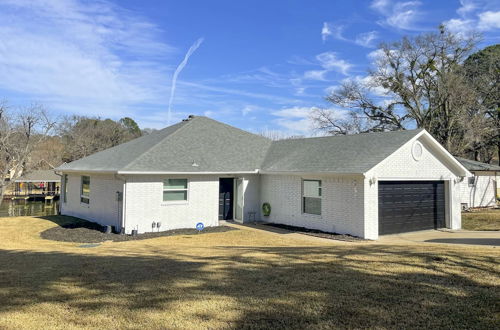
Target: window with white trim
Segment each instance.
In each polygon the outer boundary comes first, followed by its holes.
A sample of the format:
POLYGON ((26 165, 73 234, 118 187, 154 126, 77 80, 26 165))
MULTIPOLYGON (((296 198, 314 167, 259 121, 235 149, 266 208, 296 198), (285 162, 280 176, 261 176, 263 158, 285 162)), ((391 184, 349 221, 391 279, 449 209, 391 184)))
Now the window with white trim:
POLYGON ((303 213, 317 215, 321 215, 321 197, 322 195, 321 180, 302 180, 302 195, 303 213))
POLYGON ((188 180, 183 178, 177 179, 165 179, 163 182, 163 201, 167 202, 176 201, 187 201, 188 197, 188 180))
POLYGON ((80 199, 81 203, 89 204, 90 202, 90 176, 82 176, 81 179, 81 186, 80 195, 81 195, 80 199))

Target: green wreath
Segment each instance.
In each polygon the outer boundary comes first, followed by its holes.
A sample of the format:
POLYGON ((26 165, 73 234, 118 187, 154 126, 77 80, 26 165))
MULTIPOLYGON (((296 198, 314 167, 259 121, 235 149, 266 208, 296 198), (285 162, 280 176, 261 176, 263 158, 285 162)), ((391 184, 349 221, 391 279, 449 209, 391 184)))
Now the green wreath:
POLYGON ((271 212, 271 208, 270 204, 266 202, 267 203, 263 203, 262 207, 263 215, 265 216, 269 216, 271 212))

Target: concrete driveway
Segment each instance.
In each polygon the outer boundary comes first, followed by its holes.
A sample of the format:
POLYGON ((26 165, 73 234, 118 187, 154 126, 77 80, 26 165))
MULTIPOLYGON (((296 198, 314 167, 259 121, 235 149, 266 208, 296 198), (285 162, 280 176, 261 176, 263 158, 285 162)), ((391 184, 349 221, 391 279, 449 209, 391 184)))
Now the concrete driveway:
POLYGON ((451 244, 475 245, 500 246, 500 231, 471 231, 459 230, 455 231, 449 230, 428 230, 416 232, 381 236, 380 235, 379 242, 384 243, 393 243, 416 242, 451 244))

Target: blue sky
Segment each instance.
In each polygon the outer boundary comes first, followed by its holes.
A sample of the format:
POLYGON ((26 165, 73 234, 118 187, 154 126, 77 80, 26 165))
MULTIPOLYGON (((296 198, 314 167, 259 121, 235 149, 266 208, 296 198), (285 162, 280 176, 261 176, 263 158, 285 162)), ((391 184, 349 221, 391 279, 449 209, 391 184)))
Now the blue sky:
MULTIPOLYGON (((202 1, 177 1, 129 0, 115 1, 49 0, 0 0, 0 100, 7 100, 12 106, 21 106, 35 102, 42 103, 56 115, 75 114, 117 119, 126 116, 136 119, 142 127, 162 128, 168 124, 168 110, 174 72, 192 45, 198 40, 200 46, 193 51, 178 76, 171 108, 171 123, 190 115, 205 115, 253 132, 269 130, 305 135, 313 134, 308 116, 313 107, 332 107, 323 99, 329 91, 347 78, 362 79, 366 77, 377 43, 433 30, 442 22, 459 34, 477 30, 485 35, 480 47, 500 42, 500 1, 463 0, 459 1, 402 1, 386 0, 364 1, 202 1)), ((343 110, 331 108, 341 115, 343 110)))

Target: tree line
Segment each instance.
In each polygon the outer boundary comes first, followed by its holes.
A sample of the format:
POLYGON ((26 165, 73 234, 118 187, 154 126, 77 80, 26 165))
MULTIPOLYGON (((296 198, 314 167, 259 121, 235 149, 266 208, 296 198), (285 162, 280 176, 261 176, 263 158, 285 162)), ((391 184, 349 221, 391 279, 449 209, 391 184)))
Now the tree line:
POLYGON ((68 116, 56 119, 41 105, 35 104, 25 107, 11 107, 5 102, 0 102, 0 202, 7 186, 16 179, 28 172, 41 169, 52 169, 66 162, 70 162, 150 133, 152 129, 141 129, 132 118, 126 117, 116 121, 94 117, 78 116, 68 116))
POLYGON ((396 42, 380 44, 374 55, 374 61, 366 77, 348 79, 335 89, 325 99, 335 107, 347 111, 339 116, 338 112, 327 109, 317 109, 312 112, 311 117, 315 128, 328 134, 340 135, 369 132, 424 128, 430 133, 452 154, 485 162, 500 161, 500 44, 493 45, 477 51, 476 47, 481 39, 479 34, 454 34, 441 25, 437 31, 404 38, 396 42))

